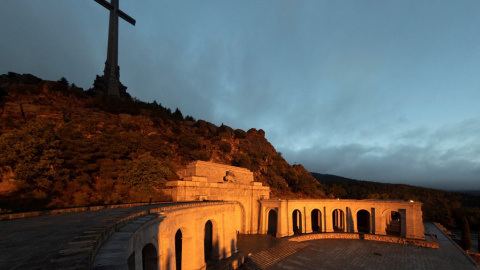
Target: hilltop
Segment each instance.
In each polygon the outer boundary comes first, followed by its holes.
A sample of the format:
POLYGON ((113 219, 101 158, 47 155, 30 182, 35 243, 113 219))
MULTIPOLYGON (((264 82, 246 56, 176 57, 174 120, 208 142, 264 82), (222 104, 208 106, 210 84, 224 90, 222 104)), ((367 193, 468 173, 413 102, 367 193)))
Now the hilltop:
POLYGON ((246 131, 232 128, 224 124, 217 126, 204 120, 196 120, 191 116, 184 116, 179 109, 171 110, 155 102, 148 103, 129 97, 118 99, 90 89, 86 91, 71 84, 64 77, 58 81, 46 81, 29 74, 8 73, 0 76, 0 177, 0 212, 9 212, 100 204, 122 203, 169 199, 161 191, 166 181, 178 179, 176 172, 192 161, 201 160, 247 168, 254 173, 255 180, 271 187, 271 198, 334 198, 357 199, 389 199, 414 200, 423 202, 424 219, 439 222, 448 227, 455 227, 465 212, 473 228, 480 228, 480 197, 471 195, 412 186, 361 181, 326 174, 310 173, 301 165, 290 165, 268 141, 263 130, 251 129, 246 131))
POLYGON ((247 131, 232 128, 226 125, 217 126, 204 120, 196 120, 191 116, 184 117, 179 109, 173 111, 156 102, 148 103, 129 97, 119 99, 91 90, 86 91, 71 84, 64 78, 58 81, 46 81, 29 74, 8 73, 0 76, 0 176, 0 207, 4 211, 15 211, 46 208, 68 207, 84 205, 120 203, 154 200, 167 200, 161 190, 167 180, 178 179, 176 171, 192 161, 201 160, 242 167, 253 171, 255 179, 272 188, 272 197, 279 196, 293 198, 322 198, 326 196, 323 186, 301 165, 289 165, 268 141, 263 130, 251 129, 247 131))

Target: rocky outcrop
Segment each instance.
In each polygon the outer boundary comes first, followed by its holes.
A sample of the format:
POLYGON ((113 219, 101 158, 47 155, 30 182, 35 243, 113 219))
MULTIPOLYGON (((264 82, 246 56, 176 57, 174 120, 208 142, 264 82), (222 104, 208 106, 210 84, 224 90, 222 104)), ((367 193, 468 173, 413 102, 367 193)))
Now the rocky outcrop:
POLYGON ((4 117, 16 117, 23 116, 21 103, 19 104, 12 102, 5 102, 3 105, 2 112, 3 110, 2 115, 4 117))

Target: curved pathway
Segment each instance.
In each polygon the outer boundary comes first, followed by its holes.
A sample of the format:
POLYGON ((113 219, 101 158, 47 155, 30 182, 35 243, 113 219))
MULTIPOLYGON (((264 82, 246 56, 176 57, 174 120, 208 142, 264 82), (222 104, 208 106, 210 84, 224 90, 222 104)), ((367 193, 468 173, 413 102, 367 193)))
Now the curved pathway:
POLYGON ((121 219, 140 212, 164 206, 169 206, 173 204, 148 205, 123 208, 105 209, 91 211, 42 216, 10 220, 0 221, 0 269, 47 269, 51 260, 58 255, 61 250, 66 249, 67 244, 86 231, 106 228, 121 219))

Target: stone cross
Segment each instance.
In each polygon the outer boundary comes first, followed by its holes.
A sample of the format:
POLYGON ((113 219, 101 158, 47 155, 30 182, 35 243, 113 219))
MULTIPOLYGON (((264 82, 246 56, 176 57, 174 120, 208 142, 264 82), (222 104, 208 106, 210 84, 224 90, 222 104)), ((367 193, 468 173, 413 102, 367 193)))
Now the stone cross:
POLYGON ((111 0, 110 3, 105 0, 93 0, 96 2, 106 8, 110 11, 108 40, 107 57, 105 64, 104 73, 103 77, 98 76, 94 83, 94 88, 105 91, 110 95, 117 96, 121 96, 121 94, 126 94, 126 87, 121 84, 119 78, 118 53, 118 16, 133 25, 137 22, 131 17, 119 9, 119 0, 111 0))

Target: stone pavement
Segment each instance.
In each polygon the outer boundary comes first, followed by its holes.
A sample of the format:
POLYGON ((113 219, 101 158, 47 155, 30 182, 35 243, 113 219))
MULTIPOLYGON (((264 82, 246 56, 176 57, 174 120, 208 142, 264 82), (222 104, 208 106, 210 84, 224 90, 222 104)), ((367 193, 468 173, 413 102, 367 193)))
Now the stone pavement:
POLYGON ((138 206, 134 207, 109 209, 104 209, 93 211, 60 214, 0 221, 0 269, 49 269, 49 264, 51 260, 58 255, 61 250, 66 249, 69 243, 79 235, 86 231, 105 227, 105 228, 121 219, 140 212, 172 204, 138 206))
POLYGON ((384 269, 392 270, 399 269, 459 269, 466 270, 479 268, 439 230, 432 223, 425 223, 425 230, 437 235, 440 249, 433 249, 407 245, 363 240, 325 239, 302 242, 306 247, 293 247, 300 249, 295 253, 289 256, 284 252, 281 252, 291 246, 299 243, 285 241, 268 250, 253 254, 240 268, 244 270, 251 269, 265 269, 269 270, 278 269, 294 270, 299 269, 384 269))

